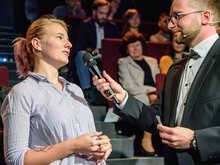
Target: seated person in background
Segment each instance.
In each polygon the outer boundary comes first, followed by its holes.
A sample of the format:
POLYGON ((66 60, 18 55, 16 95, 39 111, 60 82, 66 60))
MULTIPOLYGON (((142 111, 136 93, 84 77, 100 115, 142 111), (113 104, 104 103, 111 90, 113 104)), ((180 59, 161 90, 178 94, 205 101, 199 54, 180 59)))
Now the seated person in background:
POLYGON ((175 62, 182 59, 184 55, 184 50, 186 46, 187 45, 181 44, 176 43, 175 38, 176 37, 172 37, 172 41, 170 45, 166 51, 166 55, 162 56, 159 63, 160 72, 166 74, 171 65, 175 62))
POLYGON ((66 4, 68 5, 62 6, 58 6, 53 10, 52 15, 56 16, 59 20, 60 19, 64 20, 65 15, 81 16, 86 16, 86 15, 85 11, 81 8, 81 2, 78 0, 66 0, 66 4))
POLYGON ((19 37, 15 40, 14 51, 17 67, 17 71, 21 77, 26 77, 26 79, 14 86, 4 100, 1 111, 2 119, 4 126, 4 150, 6 162, 11 165, 36 164, 60 164, 71 165, 75 164, 90 165, 96 165, 97 161, 103 163, 111 152, 111 148, 110 139, 106 136, 100 136, 102 132, 96 132, 93 115, 83 96, 82 90, 77 85, 70 83, 58 75, 58 69, 68 63, 68 58, 70 50, 72 46, 68 39, 67 30, 67 25, 62 21, 51 16, 44 16, 35 21, 29 28, 27 32, 26 38, 19 37), (32 73, 31 70, 31 65, 35 66, 32 73))
POLYGON ((123 23, 124 21, 123 30, 120 34, 121 38, 129 31, 137 31, 141 33, 144 35, 145 39, 146 40, 147 40, 147 36, 143 33, 142 33, 141 26, 140 27, 141 23, 140 16, 137 10, 135 9, 128 9, 125 13, 123 17, 123 23))
MULTIPOLYGON (((143 55, 143 48, 146 43, 143 35, 137 31, 133 32, 134 31, 128 31, 122 39, 122 46, 126 52, 127 56, 118 60, 118 66, 119 72, 118 70, 119 80, 120 84, 133 96, 144 103, 144 104, 149 105, 153 103, 157 98, 155 84, 155 77, 157 73, 159 73, 158 63, 155 58, 149 57, 143 55)), ((155 151, 152 144, 151 134, 144 131, 144 136, 142 140, 142 147, 147 153, 151 153, 151 156, 155 156, 155 151)), ((137 156, 139 155, 134 155, 137 156)))
POLYGON ((25 0, 25 13, 26 17, 30 22, 31 25, 38 17, 38 13, 37 0, 25 0))
POLYGON ((119 38, 119 32, 117 27, 113 24, 108 21, 107 20, 109 12, 110 7, 110 3, 108 1, 104 0, 95 0, 93 4, 93 17, 85 20, 80 24, 76 43, 76 51, 77 53, 75 59, 76 66, 79 79, 80 85, 84 92, 84 93, 88 93, 88 92, 91 87, 91 79, 90 74, 88 69, 85 65, 82 59, 82 57, 86 52, 90 52, 94 57, 96 60, 101 62, 101 48, 102 48, 101 44, 101 40, 104 38, 119 38))
POLYGON ((164 12, 159 16, 158 25, 159 29, 158 33, 154 34, 150 36, 150 41, 155 42, 168 42, 172 41, 170 39, 171 34, 169 29, 167 27, 168 23, 167 25, 167 18, 169 17, 169 13, 168 12, 164 12))
POLYGON ((108 19, 115 19, 114 16, 117 12, 121 2, 121 0, 112 0, 110 4, 110 13, 108 17, 108 19))
POLYGON ((217 33, 219 34, 220 37, 220 24, 217 29, 217 33))

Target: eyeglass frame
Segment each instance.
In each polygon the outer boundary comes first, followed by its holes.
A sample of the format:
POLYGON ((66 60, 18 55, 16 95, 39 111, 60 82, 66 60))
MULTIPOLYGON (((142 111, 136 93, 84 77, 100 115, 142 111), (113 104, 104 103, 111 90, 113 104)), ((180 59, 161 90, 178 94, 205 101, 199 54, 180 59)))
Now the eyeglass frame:
POLYGON ((204 12, 206 10, 199 10, 197 11, 187 12, 183 13, 179 13, 172 15, 174 16, 172 16, 168 18, 167 19, 167 23, 169 24, 171 20, 173 24, 177 24, 179 21, 179 16, 184 15, 185 15, 189 14, 194 13, 204 12), (175 23, 172 18, 174 18, 177 20, 176 21, 175 23), (175 18, 174 15, 175 15, 177 17, 175 18))

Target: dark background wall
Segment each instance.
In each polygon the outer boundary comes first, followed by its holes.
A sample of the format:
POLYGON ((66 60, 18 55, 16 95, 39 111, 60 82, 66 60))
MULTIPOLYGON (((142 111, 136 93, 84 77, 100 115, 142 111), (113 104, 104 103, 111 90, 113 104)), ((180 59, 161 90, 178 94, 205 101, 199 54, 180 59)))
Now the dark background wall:
MULTIPOLYGON (((21 33, 24 37, 26 32, 26 31, 30 24, 30 21, 26 18, 25 11, 25 0, 1 0, 0 3, 0 29, 12 29, 17 32, 21 33)), ((120 7, 121 13, 120 12, 121 16, 125 10, 126 11, 127 8, 135 8, 140 12, 143 21, 152 22, 157 22, 159 15, 164 11, 169 11, 171 4, 171 0, 136 0, 134 5, 133 0, 121 0, 121 3, 124 5, 120 7)), ((51 14, 54 8, 59 5, 63 5, 65 4, 65 0, 37 0, 37 3, 38 17, 45 14, 51 14)), ((87 12, 87 16, 91 16, 92 14, 92 4, 94 0, 81 0, 82 6, 86 11, 87 12)))
POLYGON ((14 25, 13 16, 13 0, 1 0, 0 3, 0 28, 9 29, 13 29, 14 25))

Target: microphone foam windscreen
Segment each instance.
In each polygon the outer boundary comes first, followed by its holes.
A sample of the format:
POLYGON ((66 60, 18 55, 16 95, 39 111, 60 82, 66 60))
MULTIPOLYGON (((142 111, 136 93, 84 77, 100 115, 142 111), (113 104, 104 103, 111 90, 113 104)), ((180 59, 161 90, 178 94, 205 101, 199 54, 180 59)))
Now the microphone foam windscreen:
POLYGON ((89 53, 85 53, 82 57, 82 59, 84 63, 88 63, 92 58, 93 60, 93 56, 89 53))
POLYGON ((83 61, 88 68, 90 68, 94 65, 98 65, 97 64, 96 60, 94 60, 92 55, 89 53, 87 53, 83 55, 82 58, 83 61))

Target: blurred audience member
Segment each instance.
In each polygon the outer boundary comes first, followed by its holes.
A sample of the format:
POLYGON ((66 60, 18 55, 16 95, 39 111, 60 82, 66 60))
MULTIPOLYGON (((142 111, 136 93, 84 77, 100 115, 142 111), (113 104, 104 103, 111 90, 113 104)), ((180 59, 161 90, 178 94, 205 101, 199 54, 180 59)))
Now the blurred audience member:
POLYGON ((160 16, 158 21, 158 25, 159 29, 158 33, 154 34, 150 36, 150 41, 157 42, 170 42, 170 31, 167 27, 168 23, 167 25, 167 18, 169 17, 169 13, 167 12, 163 12, 160 16))
POLYGON ((122 0, 112 0, 110 4, 110 13, 108 19, 114 19, 114 16, 117 12, 119 8, 121 1, 122 0))
POLYGON ((31 25, 38 17, 37 1, 38 0, 25 0, 25 13, 26 17, 30 22, 31 25))
MULTIPOLYGON (((123 38, 125 34, 129 31, 136 31, 140 32, 144 36, 145 40, 148 40, 149 39, 147 35, 145 34, 147 33, 142 32, 141 26, 141 22, 139 12, 135 9, 128 9, 125 13, 123 17, 123 21, 124 23, 122 32, 120 34, 121 38, 123 38)), ((146 53, 146 45, 143 45, 143 51, 145 55, 146 53)))
MULTIPOLYGON (((156 74, 160 72, 158 67, 158 63, 155 58, 149 57, 143 55, 143 47, 145 44, 145 40, 143 35, 137 31, 128 31, 125 35, 122 40, 122 46, 126 51, 127 57, 122 58, 118 60, 118 69, 119 81, 123 88, 127 90, 127 92, 145 104, 148 105, 152 104, 157 99, 155 83, 155 78, 156 74)), ((151 138, 152 136, 150 133, 144 132, 144 136, 142 140, 142 144, 140 148, 140 146, 135 146, 141 150, 142 155, 137 154, 138 150, 135 152, 135 156, 156 156, 155 151, 153 147, 151 138)))
POLYGON ((78 0, 66 0, 66 5, 62 6, 57 6, 53 11, 52 15, 54 15, 59 19, 65 20, 64 19, 65 15, 81 16, 86 16, 86 14, 84 10, 83 10, 81 6, 81 2, 78 0))
POLYGON ((123 17, 123 23, 124 21, 123 30, 121 33, 121 37, 122 37, 129 31, 139 31, 140 29, 140 24, 141 22, 139 14, 137 10, 135 9, 128 9, 125 13, 123 17))
MULTIPOLYGON (((96 60, 101 62, 102 55, 101 54, 101 40, 104 38, 119 38, 119 33, 117 27, 113 24, 107 21, 108 16, 110 8, 110 3, 106 0, 95 0, 93 4, 93 17, 85 20, 80 24, 78 34, 77 36, 76 49, 77 54, 75 60, 77 71, 77 72, 79 79, 80 85, 86 95, 88 95, 87 94, 91 88, 91 79, 90 74, 88 69, 85 65, 82 59, 82 57, 86 52, 90 52, 94 57, 96 60)), ((97 101, 92 101, 95 102, 97 101)))
POLYGON ((184 50, 186 46, 187 45, 181 44, 176 43, 175 38, 176 37, 172 37, 172 41, 170 45, 166 51, 166 55, 162 56, 159 63, 160 72, 163 73, 167 73, 168 70, 173 63, 177 61, 182 59, 184 55, 184 50))
POLYGON ((220 24, 217 29, 217 33, 219 34, 220 37, 220 24))

